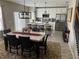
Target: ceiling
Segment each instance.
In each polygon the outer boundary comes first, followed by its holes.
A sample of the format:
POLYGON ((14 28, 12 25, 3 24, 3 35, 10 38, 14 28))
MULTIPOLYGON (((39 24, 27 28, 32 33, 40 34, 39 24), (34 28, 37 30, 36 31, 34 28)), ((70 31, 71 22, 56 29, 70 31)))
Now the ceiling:
MULTIPOLYGON (((52 6, 66 6, 68 4, 69 0, 46 0, 47 4, 46 5, 47 7, 52 6)), ((25 0, 26 7, 27 6, 34 6, 34 2, 35 1, 36 3, 35 7, 36 6, 37 7, 45 7, 45 0, 29 0, 25 0)), ((14 2, 20 4, 24 5, 22 4, 24 4, 24 0, 6 0, 9 1, 14 2)))

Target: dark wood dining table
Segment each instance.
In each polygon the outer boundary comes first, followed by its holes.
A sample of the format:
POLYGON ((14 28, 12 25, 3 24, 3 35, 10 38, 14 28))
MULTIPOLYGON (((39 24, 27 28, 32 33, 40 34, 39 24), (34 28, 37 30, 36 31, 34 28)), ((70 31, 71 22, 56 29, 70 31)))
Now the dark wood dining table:
MULTIPOLYGON (((45 36, 45 32, 10 32, 6 34, 9 35, 16 35, 17 38, 19 38, 19 36, 27 37, 31 37, 30 38, 34 43, 36 46, 36 53, 38 58, 40 53, 39 50, 39 42, 43 40, 41 39, 45 36)), ((6 36, 5 33, 4 36, 6 36)))

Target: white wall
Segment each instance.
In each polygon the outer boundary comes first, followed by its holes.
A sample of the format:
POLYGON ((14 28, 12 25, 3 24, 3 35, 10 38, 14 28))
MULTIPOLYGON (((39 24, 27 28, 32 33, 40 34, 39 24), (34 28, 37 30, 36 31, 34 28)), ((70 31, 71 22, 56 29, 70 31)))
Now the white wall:
MULTIPOLYGON (((47 12, 48 14, 49 12, 50 18, 56 18, 56 15, 57 13, 62 14, 66 14, 66 8, 46 8, 47 12)), ((45 8, 38 8, 37 11, 37 17, 42 18, 42 14, 45 12, 45 8)))
MULTIPOLYGON (((8 0, 6 3, 4 0, 2 4, 1 2, 2 8, 2 10, 4 22, 4 27, 5 25, 4 29, 8 29, 9 27, 13 32, 15 30, 14 19, 14 12, 19 12, 24 10, 23 7, 24 9, 23 5, 17 4, 12 2, 8 2, 8 0)), ((28 6, 27 7, 26 5, 25 10, 28 11, 28 6)), ((29 8, 29 13, 30 11, 30 6, 29 8)))
POLYGON ((73 57, 73 59, 77 59, 77 53, 76 40, 74 27, 75 14, 76 1, 77 0, 72 0, 70 4, 69 3, 69 8, 73 8, 72 13, 72 15, 71 22, 68 22, 68 27, 70 31, 69 39, 69 43, 68 43, 73 57))

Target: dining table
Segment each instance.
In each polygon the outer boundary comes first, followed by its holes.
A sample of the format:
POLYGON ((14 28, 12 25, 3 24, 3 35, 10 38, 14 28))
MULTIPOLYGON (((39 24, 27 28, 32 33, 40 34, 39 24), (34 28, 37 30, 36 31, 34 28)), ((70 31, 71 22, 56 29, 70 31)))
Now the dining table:
MULTIPOLYGON (((36 53, 38 58, 40 53, 39 50, 39 42, 42 41, 43 37, 45 36, 45 32, 36 32, 30 31, 32 32, 10 32, 6 34, 9 35, 16 35, 16 38, 19 38, 19 36, 26 37, 30 37, 30 40, 32 40, 36 46, 36 53)), ((5 33, 4 36, 6 36, 5 33)))
POLYGON ((37 42, 41 41, 45 34, 45 32, 10 32, 6 34, 9 35, 16 35, 17 38, 19 38, 19 36, 27 37, 31 37, 29 38, 33 41, 37 41, 37 42))

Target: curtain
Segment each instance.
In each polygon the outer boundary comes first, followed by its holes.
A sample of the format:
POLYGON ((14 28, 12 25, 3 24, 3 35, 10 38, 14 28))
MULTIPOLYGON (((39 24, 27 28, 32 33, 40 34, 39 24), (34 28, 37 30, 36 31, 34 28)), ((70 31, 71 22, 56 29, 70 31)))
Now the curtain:
POLYGON ((2 10, 0 5, 0 31, 3 30, 4 26, 3 28, 3 23, 2 14, 2 10))

